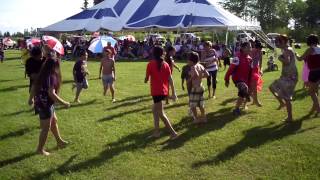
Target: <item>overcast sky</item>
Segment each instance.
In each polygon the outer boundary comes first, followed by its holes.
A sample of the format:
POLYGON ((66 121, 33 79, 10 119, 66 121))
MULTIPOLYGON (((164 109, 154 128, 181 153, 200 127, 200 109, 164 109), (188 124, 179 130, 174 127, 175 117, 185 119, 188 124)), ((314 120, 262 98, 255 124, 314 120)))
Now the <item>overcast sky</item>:
MULTIPOLYGON (((11 33, 19 31, 22 33, 25 28, 41 28, 59 21, 71 16, 81 11, 81 7, 83 6, 83 0, 1 0, 0 11, 0 31, 3 33, 7 31, 11 32, 11 33)), ((88 5, 92 7, 92 4, 88 5)))

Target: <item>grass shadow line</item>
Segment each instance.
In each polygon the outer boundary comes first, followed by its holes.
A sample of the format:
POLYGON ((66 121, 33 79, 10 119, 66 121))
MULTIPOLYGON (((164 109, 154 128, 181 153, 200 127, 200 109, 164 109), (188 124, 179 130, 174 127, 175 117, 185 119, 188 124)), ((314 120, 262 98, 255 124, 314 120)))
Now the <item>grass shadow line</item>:
POLYGON ((16 85, 18 86, 13 86, 1 89, 0 88, 0 93, 3 92, 15 91, 22 88, 27 88, 30 86, 28 85, 16 85))
POLYGON ((0 141, 3 140, 8 139, 6 138, 10 138, 22 136, 34 130, 35 129, 39 128, 37 127, 30 127, 28 128, 24 128, 11 132, 8 133, 0 136, 0 141))
POLYGON ((302 122, 308 118, 306 116, 298 120, 288 124, 284 123, 273 125, 275 123, 270 123, 266 125, 254 127, 243 132, 245 136, 241 140, 234 144, 228 147, 222 152, 221 152, 212 159, 197 162, 192 165, 193 168, 198 168, 205 165, 210 165, 219 164, 232 159, 240 154, 249 148, 257 148, 265 144, 273 141, 280 140, 284 138, 289 136, 306 132, 315 129, 316 127, 300 130, 302 126, 302 122))
POLYGON ((181 147, 187 142, 192 139, 194 139, 203 135, 210 132, 222 129, 223 128, 229 123, 230 123, 240 117, 238 116, 233 115, 231 111, 233 109, 230 107, 226 108, 225 108, 218 110, 218 111, 207 114, 208 123, 201 125, 193 125, 192 122, 193 121, 191 117, 186 117, 182 119, 179 123, 173 126, 177 131, 187 128, 186 133, 185 131, 182 135, 181 133, 178 138, 174 141, 168 141, 166 145, 164 146, 163 146, 162 150, 167 150, 176 149, 181 147))
POLYGON ((5 167, 5 166, 19 162, 29 158, 37 154, 34 152, 29 152, 31 153, 27 153, 13 158, 1 161, 0 162, 0 168, 5 167))

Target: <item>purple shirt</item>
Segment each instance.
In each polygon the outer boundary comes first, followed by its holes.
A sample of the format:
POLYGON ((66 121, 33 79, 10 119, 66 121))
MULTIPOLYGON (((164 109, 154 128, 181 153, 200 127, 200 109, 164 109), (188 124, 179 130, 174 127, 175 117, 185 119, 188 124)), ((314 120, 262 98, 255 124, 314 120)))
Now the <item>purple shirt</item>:
POLYGON ((55 89, 57 89, 57 86, 58 84, 56 75, 50 75, 42 85, 41 83, 41 87, 39 91, 35 96, 35 106, 38 108, 48 108, 54 104, 54 102, 50 97, 48 91, 52 86, 55 89))

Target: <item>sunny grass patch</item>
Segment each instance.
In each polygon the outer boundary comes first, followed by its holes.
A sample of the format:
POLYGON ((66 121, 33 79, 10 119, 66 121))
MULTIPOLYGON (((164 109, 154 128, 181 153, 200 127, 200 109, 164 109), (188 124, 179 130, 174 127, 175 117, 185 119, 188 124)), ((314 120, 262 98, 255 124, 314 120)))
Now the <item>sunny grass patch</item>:
MULTIPOLYGON (((0 65, 0 136, 0 179, 117 179, 254 179, 258 178, 267 179, 273 178, 280 179, 315 179, 320 176, 319 153, 320 153, 319 130, 320 123, 319 118, 301 121, 302 117, 307 113, 311 106, 311 100, 304 91, 298 91, 296 100, 293 104, 295 121, 292 127, 283 126, 281 120, 286 116, 285 111, 276 111, 277 103, 267 89, 268 85, 280 75, 280 71, 276 72, 269 72, 264 75, 264 90, 259 96, 264 105, 263 109, 252 106, 246 114, 236 119, 231 113, 236 95, 236 89, 231 85, 227 90, 223 85, 223 78, 224 72, 219 72, 218 79, 217 99, 206 101, 206 107, 209 123, 201 127, 196 127, 191 124, 191 120, 187 115, 187 98, 180 86, 180 74, 175 70, 174 75, 179 101, 165 108, 168 115, 181 137, 175 142, 166 142, 168 138, 167 132, 163 130, 163 136, 158 139, 148 139, 153 127, 151 109, 152 100, 149 95, 149 85, 143 84, 146 62, 117 62, 116 103, 112 105, 110 96, 103 98, 101 82, 97 79, 99 62, 89 61, 89 69, 91 73, 89 82, 90 88, 81 94, 82 105, 75 105, 69 109, 58 109, 57 113, 62 136, 72 143, 64 150, 54 151, 48 158, 32 154, 36 148, 39 131, 37 118, 26 104, 28 95, 27 88, 28 80, 24 79, 23 67, 17 59, 18 55, 16 51, 6 51, 7 56, 12 59, 0 65)), ((61 94, 65 99, 71 101, 74 97, 71 88, 73 62, 63 62, 62 67, 64 82, 61 94)), ((48 140, 47 147, 51 149, 55 147, 55 140, 50 136, 48 140)), ((300 90, 302 86, 301 80, 295 89, 300 90)), ((302 69, 300 61, 298 70, 302 69)), ((183 63, 177 63, 181 68, 183 63)))

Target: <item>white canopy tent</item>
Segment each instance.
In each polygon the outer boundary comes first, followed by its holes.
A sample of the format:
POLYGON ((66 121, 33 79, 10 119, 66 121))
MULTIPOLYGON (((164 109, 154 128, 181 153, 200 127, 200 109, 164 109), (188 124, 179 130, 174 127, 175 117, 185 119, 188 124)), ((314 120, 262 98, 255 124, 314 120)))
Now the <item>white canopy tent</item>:
POLYGON ((126 23, 132 15, 139 8, 143 1, 144 0, 106 0, 90 8, 68 18, 44 28, 40 31, 51 32, 64 32, 85 31, 94 32, 103 29, 113 31, 122 31, 126 23))

